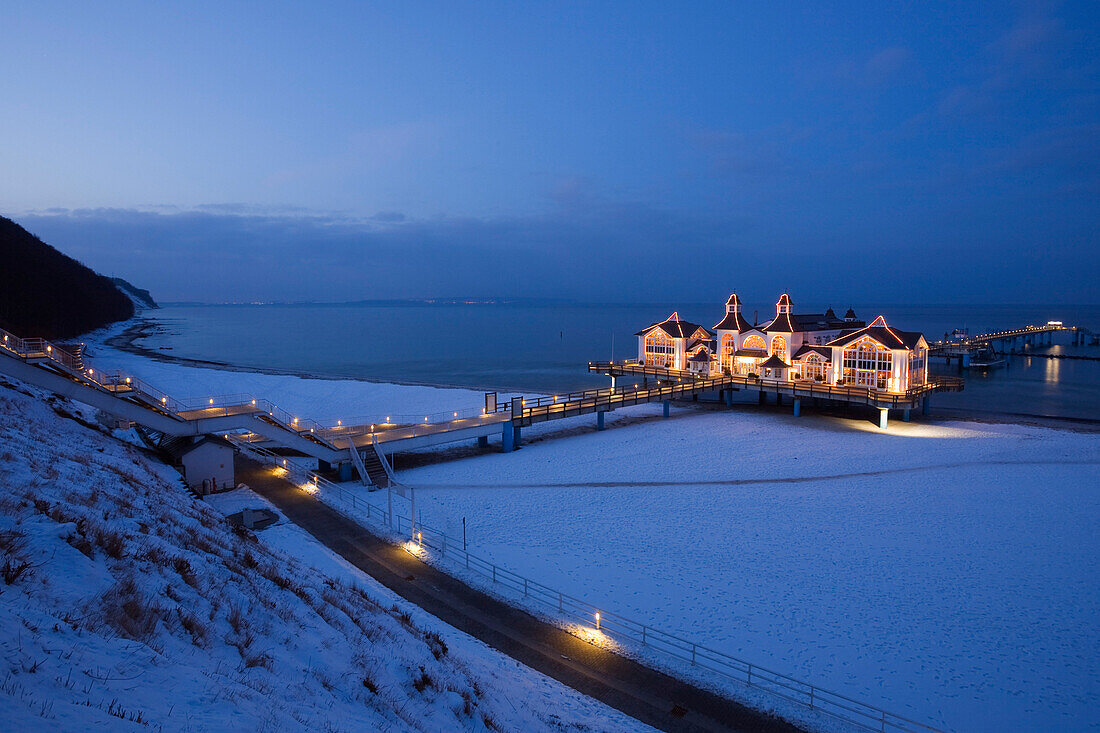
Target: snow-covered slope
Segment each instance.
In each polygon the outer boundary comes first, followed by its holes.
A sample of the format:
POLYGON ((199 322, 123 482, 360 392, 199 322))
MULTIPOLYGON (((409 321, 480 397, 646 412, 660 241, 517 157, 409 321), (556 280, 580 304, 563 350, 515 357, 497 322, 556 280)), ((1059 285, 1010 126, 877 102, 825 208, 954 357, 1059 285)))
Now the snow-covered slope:
POLYGON ((99 427, 90 412, 13 382, 0 382, 0 651, 0 723, 5 730, 152 728, 172 730, 277 730, 306 728, 324 730, 625 730, 645 727, 503 656, 406 603, 344 563, 292 525, 283 524, 256 536, 231 530, 217 510, 187 495, 175 471, 99 427))

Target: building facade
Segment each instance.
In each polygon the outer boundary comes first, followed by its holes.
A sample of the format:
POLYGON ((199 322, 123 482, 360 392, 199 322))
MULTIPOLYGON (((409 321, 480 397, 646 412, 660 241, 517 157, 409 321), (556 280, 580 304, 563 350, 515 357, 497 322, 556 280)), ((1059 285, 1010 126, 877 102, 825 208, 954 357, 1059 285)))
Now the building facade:
POLYGON ((639 341, 639 363, 672 369, 687 370, 695 374, 754 376, 765 380, 808 381, 832 385, 862 387, 881 391, 900 392, 926 384, 928 377, 928 345, 922 334, 891 328, 881 315, 868 324, 858 319, 852 308, 840 319, 830 307, 825 313, 795 314, 789 294, 784 293, 777 302, 775 316, 765 323, 750 324, 743 314, 740 300, 734 292, 726 301, 724 318, 714 326, 714 334, 700 325, 680 320, 678 313, 637 333, 639 341))
MULTIPOLYGON (((704 351, 708 356, 713 353, 713 334, 701 325, 681 320, 677 312, 673 312, 666 320, 651 325, 635 334, 638 339, 639 363, 671 369, 686 370, 693 363, 692 358, 704 351)), ((706 372, 710 373, 709 360, 706 372)))

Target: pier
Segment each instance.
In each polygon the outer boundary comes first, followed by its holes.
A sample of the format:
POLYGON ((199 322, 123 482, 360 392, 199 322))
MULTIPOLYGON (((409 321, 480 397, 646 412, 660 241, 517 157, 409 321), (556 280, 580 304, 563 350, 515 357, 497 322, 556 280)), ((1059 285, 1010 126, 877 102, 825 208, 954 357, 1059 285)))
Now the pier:
POLYGON ((1042 326, 1026 326, 1021 328, 987 333, 955 340, 940 340, 929 345, 929 356, 945 359, 948 365, 954 359, 961 369, 970 367, 980 349, 990 349, 999 354, 1025 354, 1031 356, 1088 360, 1100 360, 1100 357, 1082 355, 1040 354, 1031 351, 1032 347, 1053 346, 1055 335, 1066 334, 1071 337, 1071 345, 1080 346, 1097 343, 1097 335, 1090 330, 1079 326, 1067 326, 1059 322, 1051 322, 1042 326))
POLYGON ((635 405, 662 403, 664 416, 668 418, 671 402, 713 394, 730 405, 734 391, 757 392, 762 403, 772 394, 780 405, 787 398, 795 415, 800 415, 804 400, 865 405, 879 410, 879 425, 886 429, 889 410, 900 411, 903 420, 909 420, 911 410, 919 407, 927 414, 931 393, 963 389, 961 378, 938 377, 916 389, 898 392, 797 381, 763 379, 753 376, 703 376, 689 371, 617 362, 589 362, 588 371, 612 377, 611 388, 529 397, 518 396, 498 402, 496 393, 486 393, 484 408, 424 416, 423 421, 389 418, 371 423, 324 425, 278 407, 268 399, 242 394, 180 400, 133 375, 88 363, 80 350, 38 339, 22 339, 0 329, 0 372, 97 408, 121 420, 143 426, 147 433, 167 437, 220 435, 240 445, 313 458, 337 469, 343 479, 351 480, 353 466, 367 484, 386 486, 390 471, 387 457, 399 452, 473 439, 487 447, 489 437, 500 434, 502 451, 509 452, 522 445, 522 429, 541 422, 595 414, 597 429, 604 429, 607 412, 635 405), (641 377, 641 384, 623 388, 616 383, 621 377, 641 377))
POLYGON ((800 416, 803 400, 824 401, 842 404, 865 405, 879 410, 879 427, 887 428, 889 410, 900 411, 903 421, 909 421, 911 410, 919 408, 927 415, 930 409, 930 398, 933 393, 961 391, 965 382, 959 378, 933 375, 926 384, 901 392, 890 392, 863 387, 830 385, 810 380, 790 380, 761 378, 753 375, 726 375, 702 378, 687 371, 641 364, 629 360, 622 362, 589 362, 589 371, 609 376, 615 381, 624 377, 641 377, 643 381, 640 390, 662 389, 666 385, 678 386, 693 385, 688 391, 693 395, 705 392, 716 393, 719 400, 731 405, 734 392, 742 391, 757 394, 759 402, 764 403, 772 394, 777 404, 784 404, 784 398, 789 398, 794 416, 800 416), (654 388, 647 385, 650 377, 656 381, 654 388))

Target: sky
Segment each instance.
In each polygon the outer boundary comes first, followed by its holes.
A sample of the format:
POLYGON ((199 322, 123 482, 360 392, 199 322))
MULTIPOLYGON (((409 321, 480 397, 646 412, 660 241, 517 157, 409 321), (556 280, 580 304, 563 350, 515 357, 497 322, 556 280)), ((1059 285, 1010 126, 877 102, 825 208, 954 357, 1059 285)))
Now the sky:
POLYGON ((0 212, 103 273, 124 277, 164 301, 226 302, 461 297, 535 297, 607 302, 723 301, 731 290, 768 302, 783 289, 807 302, 1100 303, 1100 9, 1095 3, 849 2, 814 8, 804 3, 495 2, 127 3, 21 3, 5 8, 0 36, 0 212))

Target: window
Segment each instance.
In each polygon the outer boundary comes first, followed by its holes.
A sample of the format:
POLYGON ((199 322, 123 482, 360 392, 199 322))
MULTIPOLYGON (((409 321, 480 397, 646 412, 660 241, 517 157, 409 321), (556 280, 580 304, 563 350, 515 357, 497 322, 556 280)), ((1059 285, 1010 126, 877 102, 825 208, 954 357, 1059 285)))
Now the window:
POLYGON ((673 340, 662 331, 658 329, 645 337, 645 365, 668 367, 673 367, 675 349, 673 340))
POLYGON ((733 366, 734 353, 736 349, 736 338, 735 334, 727 333, 722 335, 721 339, 720 358, 720 367, 724 370, 729 369, 732 374, 733 366))
POLYGON ((743 342, 743 349, 755 349, 766 350, 767 346, 766 343, 762 337, 757 335, 748 335, 743 342))
POLYGON ((920 349, 921 350, 911 352, 909 356, 909 383, 911 387, 922 386, 926 381, 925 369, 926 363, 926 350, 920 349))
POLYGON ((803 375, 805 379, 817 381, 826 381, 827 377, 827 365, 825 361, 819 354, 813 353, 806 360, 803 369, 803 375))
POLYGON ((888 381, 891 375, 892 365, 892 353, 884 347, 869 339, 864 339, 843 351, 843 375, 846 383, 881 390, 887 389, 888 381))
POLYGON ((786 361, 787 351, 785 339, 781 336, 775 336, 772 340, 772 345, 771 347, 773 355, 782 360, 786 361))

